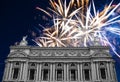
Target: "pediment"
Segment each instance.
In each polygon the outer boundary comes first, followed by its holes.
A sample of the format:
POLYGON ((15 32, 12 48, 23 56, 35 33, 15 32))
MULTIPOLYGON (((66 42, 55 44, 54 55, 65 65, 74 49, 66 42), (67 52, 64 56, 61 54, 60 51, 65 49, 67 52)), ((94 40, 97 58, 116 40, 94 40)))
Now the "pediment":
POLYGON ((91 56, 94 57, 110 57, 112 56, 108 53, 95 53, 91 56))
POLYGON ((23 52, 14 52, 12 53, 11 53, 7 56, 10 57, 27 57, 27 55, 23 52))

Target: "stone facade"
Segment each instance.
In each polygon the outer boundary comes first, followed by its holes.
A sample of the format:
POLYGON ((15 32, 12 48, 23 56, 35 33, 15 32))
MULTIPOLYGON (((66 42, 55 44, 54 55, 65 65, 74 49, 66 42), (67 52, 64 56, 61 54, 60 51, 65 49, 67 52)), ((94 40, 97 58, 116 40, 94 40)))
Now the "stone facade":
POLYGON ((3 82, 117 82, 114 64, 114 62, 109 53, 109 49, 108 47, 98 46, 91 47, 69 48, 57 48, 59 47, 51 48, 41 48, 37 46, 29 46, 25 45, 27 44, 24 40, 25 44, 20 43, 22 44, 21 45, 13 46, 10 47, 10 53, 6 61, 5 69, 3 78, 3 82))

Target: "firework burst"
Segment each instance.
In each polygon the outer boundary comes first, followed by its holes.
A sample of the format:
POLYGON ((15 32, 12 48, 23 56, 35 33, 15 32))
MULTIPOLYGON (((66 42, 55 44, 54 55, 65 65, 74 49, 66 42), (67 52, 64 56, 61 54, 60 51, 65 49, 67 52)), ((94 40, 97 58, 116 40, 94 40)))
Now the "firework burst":
POLYGON ((102 12, 96 11, 96 9, 93 0, 92 2, 88 7, 88 0, 71 0, 68 5, 66 2, 66 0, 63 2, 62 0, 58 0, 58 2, 56 2, 52 0, 50 0, 51 8, 48 8, 49 10, 53 12, 53 14, 49 13, 49 12, 42 9, 38 7, 36 8, 42 11, 48 15, 53 18, 54 25, 49 28, 44 28, 43 35, 42 37, 38 37, 36 43, 41 47, 71 47, 69 46, 76 47, 85 47, 97 45, 103 45, 101 46, 109 45, 112 49, 115 54, 120 57, 117 53, 115 47, 111 42, 107 33, 108 31, 113 34, 118 35, 120 35, 120 28, 109 27, 112 25, 120 22, 120 15, 117 15, 113 17, 111 17, 118 9, 119 11, 120 4, 112 6, 112 2, 101 11, 102 12), (91 9, 94 12, 92 13, 91 14, 91 9), (86 4, 84 3, 85 1, 86 3, 86 4))

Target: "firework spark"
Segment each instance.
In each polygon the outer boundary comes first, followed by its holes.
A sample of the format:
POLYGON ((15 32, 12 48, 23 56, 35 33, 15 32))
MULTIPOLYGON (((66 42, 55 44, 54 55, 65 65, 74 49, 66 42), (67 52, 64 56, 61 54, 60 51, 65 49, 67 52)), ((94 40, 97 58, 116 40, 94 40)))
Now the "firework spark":
POLYGON ((62 0, 58 0, 58 3, 52 0, 50 0, 50 3, 52 8, 48 8, 49 10, 53 12, 53 14, 51 14, 48 12, 40 8, 36 8, 42 11, 51 17, 53 17, 53 19, 54 25, 49 28, 44 28, 43 35, 43 36, 38 38, 37 41, 34 41, 41 47, 71 47, 69 46, 76 47, 83 47, 93 46, 97 44, 98 45, 100 45, 105 46, 106 44, 110 46, 115 54, 120 57, 115 50, 115 46, 113 45, 109 39, 110 35, 109 37, 107 34, 108 31, 113 34, 120 36, 120 28, 109 27, 112 25, 120 22, 120 15, 117 15, 113 17, 111 17, 115 12, 119 10, 120 4, 112 6, 112 2, 107 6, 100 12, 96 10, 93 0, 92 3, 88 6, 88 0, 77 0, 77 2, 76 4, 75 2, 76 0, 71 0, 67 5, 66 0, 63 3, 62 0), (91 10, 93 10, 93 13, 91 13, 91 10), (87 4, 84 4, 85 1, 87 4), (79 2, 82 1, 81 3, 79 2), (83 5, 80 5, 81 4, 83 5))

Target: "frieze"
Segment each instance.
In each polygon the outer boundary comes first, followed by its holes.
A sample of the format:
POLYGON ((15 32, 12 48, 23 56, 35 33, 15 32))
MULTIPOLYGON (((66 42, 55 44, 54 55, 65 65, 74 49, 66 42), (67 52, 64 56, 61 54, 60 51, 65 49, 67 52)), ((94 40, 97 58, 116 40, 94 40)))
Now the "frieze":
POLYGON ((30 56, 39 56, 40 52, 41 51, 36 50, 32 50, 30 56))
POLYGON ((77 54, 77 51, 72 51, 74 50, 70 51, 67 52, 68 56, 77 56, 78 52, 77 54))
POLYGON ((89 56, 91 56, 92 54, 92 56, 98 53, 98 52, 103 53, 109 53, 109 48, 105 47, 99 47, 101 48, 97 47, 85 47, 81 48, 83 47, 68 48, 69 47, 65 48, 66 47, 62 48, 57 48, 59 47, 55 48, 56 47, 52 48, 38 47, 39 46, 29 47, 29 46, 25 48, 24 46, 23 48, 21 47, 19 48, 14 46, 13 48, 12 46, 12 50, 11 53, 18 52, 23 52, 28 55, 30 56, 39 57, 43 56, 46 57, 44 56, 49 57, 47 56, 56 57, 60 57, 58 56, 63 57, 72 57, 70 56, 74 57, 89 56))
POLYGON ((65 51, 55 51, 55 56, 65 56, 65 51))
POLYGON ((44 56, 51 56, 52 54, 52 52, 47 50, 43 50, 45 51, 41 51, 41 55, 44 56))

